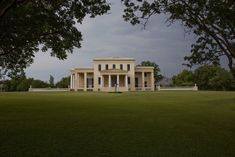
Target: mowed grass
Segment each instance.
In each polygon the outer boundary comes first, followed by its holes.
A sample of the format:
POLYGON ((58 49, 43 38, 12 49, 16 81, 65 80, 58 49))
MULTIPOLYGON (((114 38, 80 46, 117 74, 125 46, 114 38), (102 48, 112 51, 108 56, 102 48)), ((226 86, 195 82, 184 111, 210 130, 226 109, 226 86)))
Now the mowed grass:
POLYGON ((134 92, 117 94, 113 93, 71 92, 66 92, 62 93, 0 93, 0 157, 59 157, 63 156, 70 157, 76 156, 77 157, 231 157, 235 156, 235 92, 134 92))

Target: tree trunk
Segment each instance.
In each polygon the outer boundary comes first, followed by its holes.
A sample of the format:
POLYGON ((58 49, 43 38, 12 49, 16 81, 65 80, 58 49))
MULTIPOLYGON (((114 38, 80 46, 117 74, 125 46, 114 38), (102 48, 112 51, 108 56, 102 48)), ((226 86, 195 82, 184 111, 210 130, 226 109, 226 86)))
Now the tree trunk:
POLYGON ((17 3, 21 3, 26 1, 28 0, 1 0, 0 3, 0 18, 5 15, 6 12, 17 3))
POLYGON ((229 57, 228 58, 229 64, 228 65, 231 73, 234 79, 235 79, 235 66, 233 64, 233 57, 231 56, 229 57))
POLYGON ((13 4, 14 4, 15 0, 4 0, 0 2, 0 17, 2 17, 13 4))

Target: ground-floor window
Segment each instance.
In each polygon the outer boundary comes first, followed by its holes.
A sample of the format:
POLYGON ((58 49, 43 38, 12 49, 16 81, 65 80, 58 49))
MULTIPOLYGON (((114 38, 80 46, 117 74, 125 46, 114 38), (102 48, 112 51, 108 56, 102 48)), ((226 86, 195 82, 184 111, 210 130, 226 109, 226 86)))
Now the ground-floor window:
POLYGON ((146 88, 147 86, 147 81, 144 82, 145 86, 146 88))
POLYGON ((101 77, 98 77, 98 83, 100 86, 101 82, 101 77))
POLYGON ((136 76, 135 81, 135 87, 138 87, 138 78, 136 76))

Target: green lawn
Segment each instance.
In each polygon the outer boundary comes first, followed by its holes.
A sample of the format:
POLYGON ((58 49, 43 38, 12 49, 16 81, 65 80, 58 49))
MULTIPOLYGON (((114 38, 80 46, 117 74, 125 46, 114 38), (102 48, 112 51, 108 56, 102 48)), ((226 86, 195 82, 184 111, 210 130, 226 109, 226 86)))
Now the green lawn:
POLYGON ((112 93, 72 92, 65 93, 0 93, 0 157, 59 157, 64 156, 69 157, 73 156, 80 157, 235 157, 235 92, 140 92, 116 94, 112 93))

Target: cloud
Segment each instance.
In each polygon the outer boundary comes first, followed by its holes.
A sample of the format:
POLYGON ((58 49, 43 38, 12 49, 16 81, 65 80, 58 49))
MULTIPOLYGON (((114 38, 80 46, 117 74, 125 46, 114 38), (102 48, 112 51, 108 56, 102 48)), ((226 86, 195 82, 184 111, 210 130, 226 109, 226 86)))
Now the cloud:
POLYGON ((75 48, 73 54, 69 54, 67 60, 61 61, 56 58, 50 57, 50 54, 40 53, 36 54, 35 61, 26 71, 27 76, 45 80, 49 80, 49 75, 53 75, 57 81, 62 77, 69 75, 69 69, 76 67, 92 67, 92 59, 96 57, 110 57, 114 56, 125 57, 131 57, 136 59, 136 64, 137 64, 144 60, 150 60, 156 62, 160 67, 164 75, 171 76, 177 73, 183 69, 182 64, 184 62, 183 58, 185 55, 189 55, 191 43, 195 41, 193 35, 186 35, 183 27, 178 22, 170 26, 164 22, 167 20, 165 15, 156 16, 152 18, 145 29, 140 25, 134 26, 124 21, 122 17, 122 11, 123 9, 119 1, 112 0, 111 14, 100 16, 93 19, 86 17, 82 25, 77 25, 77 28, 81 31, 83 36, 82 47, 79 49, 75 48))

